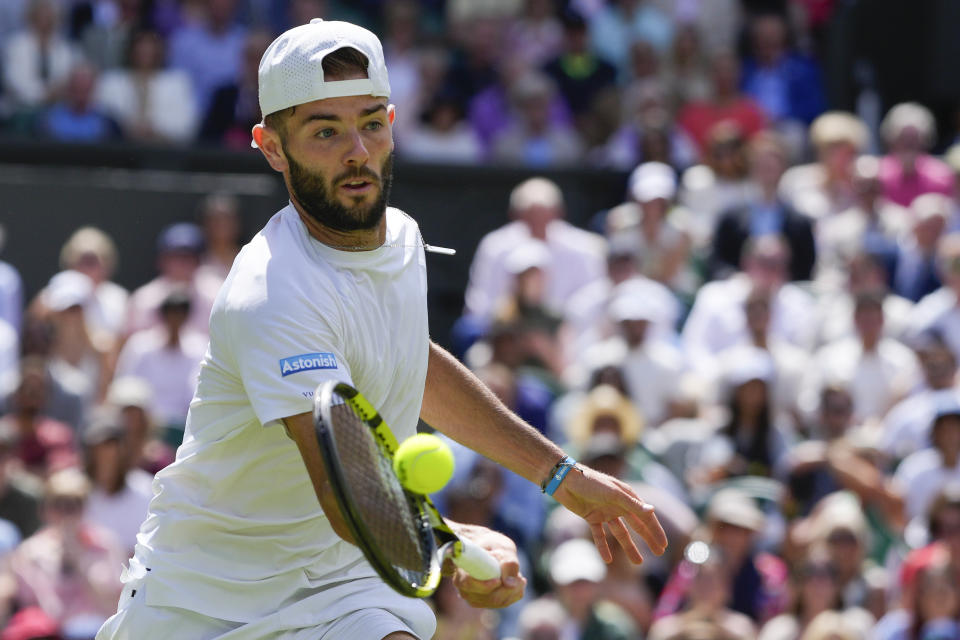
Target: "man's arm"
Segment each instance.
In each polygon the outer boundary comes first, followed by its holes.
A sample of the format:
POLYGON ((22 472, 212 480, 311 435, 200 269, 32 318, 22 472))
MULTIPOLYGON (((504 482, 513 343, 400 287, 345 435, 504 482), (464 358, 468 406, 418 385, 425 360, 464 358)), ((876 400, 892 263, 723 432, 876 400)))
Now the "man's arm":
POLYGON ((348 527, 340 512, 336 499, 327 478, 319 445, 316 438, 313 417, 312 413, 302 413, 282 419, 288 434, 294 440, 302 457, 323 511, 337 535, 346 541, 354 544, 354 540, 348 527))
MULTIPOLYGON (((428 369, 421 416, 424 421, 461 443, 539 485, 564 456, 563 450, 514 414, 469 370, 438 345, 431 343, 428 369)), ((605 525, 635 563, 642 562, 642 558, 629 533, 626 524, 639 533, 658 556, 666 549, 666 536, 650 505, 645 504, 625 482, 580 465, 581 472, 573 471, 568 474, 554 495, 559 502, 588 521, 595 544, 606 562, 612 561, 605 530, 605 525)))
MULTIPOLYGON (((526 582, 519 572, 519 562, 515 544, 507 537, 484 527, 448 522, 462 537, 468 538, 491 553, 499 561, 501 568, 501 577, 483 582, 472 578, 462 570, 447 566, 445 572, 453 576, 453 581, 463 597, 472 605, 477 607, 494 608, 508 606, 522 597, 526 582)), ((312 413, 303 413, 283 419, 288 434, 295 442, 303 459, 322 509, 338 536, 351 544, 355 543, 327 479, 319 445, 316 440, 312 413)))

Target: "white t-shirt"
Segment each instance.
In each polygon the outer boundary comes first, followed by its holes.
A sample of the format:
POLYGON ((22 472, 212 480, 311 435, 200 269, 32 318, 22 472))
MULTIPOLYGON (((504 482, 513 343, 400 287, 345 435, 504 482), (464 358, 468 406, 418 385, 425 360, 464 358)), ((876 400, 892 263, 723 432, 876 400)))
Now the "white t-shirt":
POLYGON ((337 251, 312 239, 292 205, 278 212, 240 253, 215 302, 210 322, 210 345, 201 366, 197 391, 190 408, 185 436, 174 463, 157 474, 149 514, 138 537, 137 558, 151 570, 145 594, 149 605, 182 607, 214 618, 242 622, 255 620, 295 600, 297 591, 375 574, 356 547, 339 539, 322 513, 299 451, 278 420, 311 411, 314 388, 331 378, 353 384, 372 402, 401 441, 415 433, 425 384, 429 347, 423 243, 416 223, 403 212, 388 207, 386 244, 370 252, 337 251))

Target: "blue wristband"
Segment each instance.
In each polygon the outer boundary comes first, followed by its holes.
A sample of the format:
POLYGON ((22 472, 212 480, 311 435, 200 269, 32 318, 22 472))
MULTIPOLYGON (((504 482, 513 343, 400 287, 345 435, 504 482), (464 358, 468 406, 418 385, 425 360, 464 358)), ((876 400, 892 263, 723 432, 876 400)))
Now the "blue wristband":
POLYGON ((565 456, 552 470, 552 474, 547 483, 542 488, 542 492, 547 495, 552 496, 563 480, 572 468, 575 468, 576 460, 569 456, 565 456))

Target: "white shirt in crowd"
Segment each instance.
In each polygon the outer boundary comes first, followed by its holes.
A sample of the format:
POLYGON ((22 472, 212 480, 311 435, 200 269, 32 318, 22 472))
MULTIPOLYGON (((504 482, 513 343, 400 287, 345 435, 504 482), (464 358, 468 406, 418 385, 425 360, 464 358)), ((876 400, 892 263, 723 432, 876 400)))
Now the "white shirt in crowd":
MULTIPOLYGON (((847 292, 838 292, 833 294, 824 294, 818 298, 816 325, 818 329, 815 344, 824 345, 856 334, 853 321, 855 302, 854 297, 847 292)), ((901 341, 907 333, 910 315, 914 306, 911 301, 893 293, 889 293, 883 298, 884 335, 901 341)))
POLYGON ((911 395, 894 406, 887 414, 884 421, 881 445, 883 451, 894 460, 904 459, 910 454, 925 448, 931 446, 930 435, 937 409, 950 401, 958 402, 958 389, 936 390, 925 388, 911 395))
POLYGON ((280 419, 313 411, 313 392, 321 381, 340 380, 353 384, 377 407, 400 441, 415 434, 426 376, 429 348, 423 243, 416 223, 401 211, 388 207, 386 244, 373 251, 349 252, 334 250, 312 238, 291 204, 276 214, 240 253, 215 303, 210 323, 210 344, 200 370, 198 386, 187 421, 185 437, 175 462, 157 474, 149 515, 140 532, 134 566, 147 566, 146 604, 186 608, 209 617, 249 623, 302 598, 312 588, 315 595, 299 603, 324 616, 359 588, 353 579, 376 576, 358 548, 338 538, 322 511, 298 450, 280 419), (298 368, 283 366, 296 361, 298 368))
MULTIPOLYGON (((707 283, 699 290, 681 336, 688 361, 705 375, 712 376, 717 371, 716 356, 725 349, 750 342, 746 318, 745 305, 751 289, 751 283, 746 276, 739 274, 725 280, 707 283)), ((813 322, 813 298, 794 284, 783 284, 771 300, 769 338, 783 341, 802 348, 809 344, 813 322)))
POLYGON ((909 322, 909 336, 915 336, 925 331, 933 330, 938 331, 956 356, 960 359, 960 307, 955 293, 947 287, 942 287, 922 298, 913 308, 909 322))
POLYGON ((111 532, 125 552, 131 552, 134 548, 138 531, 147 514, 147 510, 152 494, 151 485, 152 477, 146 471, 135 469, 128 472, 124 485, 120 491, 111 495, 98 488, 92 490, 86 502, 85 513, 87 519, 98 524, 111 532))
POLYGON ((19 335, 10 323, 0 317, 0 380, 7 379, 19 370, 19 335))
POLYGON ((907 517, 911 519, 918 517, 926 516, 931 502, 938 492, 949 483, 960 482, 960 462, 951 468, 945 466, 940 450, 930 447, 913 453, 903 460, 897 468, 893 478, 894 485, 903 497, 907 517))
MULTIPOLYGON (((549 307, 556 310, 562 309, 570 295, 587 284, 603 276, 606 272, 605 259, 605 241, 601 236, 578 228, 564 220, 554 220, 547 227, 545 243, 551 258, 546 270, 547 280, 546 302, 549 307)), ((470 269, 470 276, 465 296, 467 312, 480 317, 489 317, 508 293, 512 277, 505 267, 506 258, 512 250, 531 239, 527 225, 520 221, 513 221, 485 235, 479 244, 470 269)))
POLYGON ((819 404, 820 391, 825 384, 838 383, 849 389, 853 402, 854 419, 859 422, 872 419, 882 419, 896 402, 905 397, 919 385, 922 378, 917 360, 913 351, 897 341, 889 338, 882 338, 873 351, 865 352, 859 338, 852 337, 839 340, 822 348, 816 352, 803 384, 802 403, 807 411, 814 412, 819 404))
POLYGON ((116 376, 136 376, 148 382, 152 392, 152 413, 161 424, 183 424, 196 386, 198 368, 206 350, 206 336, 186 328, 181 331, 179 343, 176 347, 168 345, 168 333, 165 327, 155 327, 135 333, 129 338, 118 356, 116 376))
POLYGON ((48 42, 45 52, 41 46, 39 40, 31 30, 23 30, 11 36, 3 48, 3 82, 11 108, 37 107, 47 99, 50 89, 65 82, 73 66, 79 58, 76 52, 66 40, 56 35, 48 42), (41 62, 46 56, 47 78, 41 76, 41 62))
POLYGON ((152 128, 155 133, 170 141, 188 141, 194 136, 199 122, 199 116, 189 76, 183 70, 163 70, 155 73, 141 85, 135 74, 129 71, 109 71, 99 80, 93 99, 126 129, 134 127, 142 120, 152 128))

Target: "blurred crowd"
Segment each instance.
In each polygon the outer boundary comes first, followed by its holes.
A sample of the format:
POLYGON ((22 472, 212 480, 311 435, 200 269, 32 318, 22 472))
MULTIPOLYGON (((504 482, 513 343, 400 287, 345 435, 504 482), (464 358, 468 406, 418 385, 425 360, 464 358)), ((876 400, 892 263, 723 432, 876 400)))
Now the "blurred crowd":
POLYGON ((95 143, 121 139, 157 144, 201 144, 249 150, 250 129, 259 119, 256 77, 260 56, 277 33, 317 16, 353 21, 373 29, 383 40, 397 115, 395 127, 399 155, 421 161, 444 163, 492 162, 537 167, 590 165, 627 171, 642 161, 662 160, 682 171, 709 154, 715 144, 713 124, 730 119, 746 137, 768 126, 785 135, 793 159, 807 150, 806 128, 827 106, 823 78, 825 32, 838 0, 213 0, 5 0, 0 7, 0 135, 95 143))
MULTIPOLYGON (((375 27, 384 40, 397 114, 397 154, 426 161, 515 163, 534 168, 593 165, 630 172, 624 201, 608 210, 567 212, 563 190, 541 176, 517 184, 500 214, 504 225, 477 241, 462 313, 450 341, 455 352, 507 405, 577 459, 631 483, 656 508, 672 542, 666 554, 634 567, 616 550, 613 564, 603 564, 582 521, 541 495, 539 488, 454 444, 457 472, 437 500, 453 520, 490 525, 515 539, 530 586, 525 600, 503 611, 472 610, 446 582, 435 597, 439 640, 713 640, 957 640, 960 627, 960 146, 935 155, 936 121, 918 102, 894 105, 877 120, 827 108, 817 42, 834 4, 829 0, 775 3, 708 0, 329 2, 314 0, 4 0, 0 5, 2 134, 91 141, 121 138, 246 148, 257 114, 256 65, 275 32, 317 16, 349 19, 375 27)), ((120 565, 129 555, 151 494, 150 477, 174 458, 204 349, 211 303, 243 239, 235 196, 213 193, 191 220, 166 227, 156 240, 157 278, 129 292, 113 281, 121 253, 106 230, 80 226, 61 249, 58 274, 27 300, 15 265, 0 266, 0 640, 87 639, 117 605, 120 565)))

